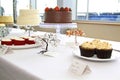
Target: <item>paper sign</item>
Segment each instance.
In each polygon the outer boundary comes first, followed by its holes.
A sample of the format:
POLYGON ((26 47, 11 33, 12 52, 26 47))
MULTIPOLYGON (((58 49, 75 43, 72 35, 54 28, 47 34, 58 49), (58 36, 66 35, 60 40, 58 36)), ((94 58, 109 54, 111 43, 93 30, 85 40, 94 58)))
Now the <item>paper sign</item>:
POLYGON ((73 60, 71 65, 70 68, 70 72, 71 72, 76 75, 83 75, 91 72, 91 71, 88 65, 78 60, 73 60))

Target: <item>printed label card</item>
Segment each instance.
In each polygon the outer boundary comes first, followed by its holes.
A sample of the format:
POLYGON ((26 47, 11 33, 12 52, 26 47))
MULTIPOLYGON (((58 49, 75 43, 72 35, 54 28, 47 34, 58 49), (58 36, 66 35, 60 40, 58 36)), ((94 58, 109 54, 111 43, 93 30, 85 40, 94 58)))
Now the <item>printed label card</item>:
POLYGON ((84 75, 91 72, 91 71, 88 65, 84 63, 79 60, 73 60, 71 65, 69 69, 71 73, 75 74, 76 75, 84 75))

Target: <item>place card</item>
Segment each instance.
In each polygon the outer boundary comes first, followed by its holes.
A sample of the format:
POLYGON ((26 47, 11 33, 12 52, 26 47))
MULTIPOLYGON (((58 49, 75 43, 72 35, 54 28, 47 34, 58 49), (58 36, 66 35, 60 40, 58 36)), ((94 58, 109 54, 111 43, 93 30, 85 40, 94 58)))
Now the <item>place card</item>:
POLYGON ((78 60, 73 60, 71 65, 70 65, 69 69, 71 73, 79 76, 84 75, 91 72, 91 71, 88 65, 78 60))

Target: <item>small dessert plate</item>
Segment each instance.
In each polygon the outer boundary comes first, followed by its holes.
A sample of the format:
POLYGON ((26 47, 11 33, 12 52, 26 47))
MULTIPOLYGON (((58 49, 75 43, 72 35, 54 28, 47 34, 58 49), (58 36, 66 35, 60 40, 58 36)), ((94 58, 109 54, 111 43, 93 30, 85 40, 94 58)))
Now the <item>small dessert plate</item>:
POLYGON ((101 62, 105 61, 109 61, 118 60, 116 59, 120 58, 120 53, 119 52, 114 50, 113 49, 111 58, 106 59, 102 59, 95 57, 97 56, 89 57, 81 56, 80 51, 79 50, 75 50, 74 52, 73 50, 74 55, 82 59, 93 61, 101 61, 101 62))

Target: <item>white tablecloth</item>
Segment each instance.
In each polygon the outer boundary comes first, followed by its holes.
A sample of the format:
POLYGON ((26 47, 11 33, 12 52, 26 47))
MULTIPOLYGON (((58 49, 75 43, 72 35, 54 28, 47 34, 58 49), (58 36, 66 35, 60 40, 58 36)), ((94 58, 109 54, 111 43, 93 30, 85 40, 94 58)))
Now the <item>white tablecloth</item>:
MULTIPOLYGON (((49 51, 53 52, 52 51, 56 52, 57 56, 53 57, 46 56, 39 54, 36 53, 39 52, 40 48, 35 48, 25 49, 13 50, 13 53, 11 54, 2 55, 0 58, 0 80, 37 80, 41 79, 46 80, 120 80, 120 75, 119 77, 120 71, 120 59, 117 59, 113 61, 103 62, 93 61, 85 60, 75 56, 74 55, 72 52, 73 50, 72 46, 65 43, 68 42, 74 42, 74 38, 72 37, 68 37, 64 35, 62 35, 61 42, 61 46, 60 44, 57 48, 49 50, 49 51), (71 64, 74 59, 78 60, 88 65, 90 68, 92 72, 86 75, 80 76, 74 75, 69 72, 69 68, 71 64)), ((108 41, 109 42, 113 45, 113 48, 120 49, 120 42, 108 41)), ((79 37, 78 40, 78 42, 83 43, 81 42, 92 40, 91 38, 79 37)), ((23 32, 19 33, 14 32, 14 29, 9 36, 14 35, 23 34, 23 32)), ((44 33, 38 32, 37 32, 33 34, 36 35, 34 34, 40 35, 44 33)), ((19 32, 19 31, 20 30, 16 31, 19 32)))

